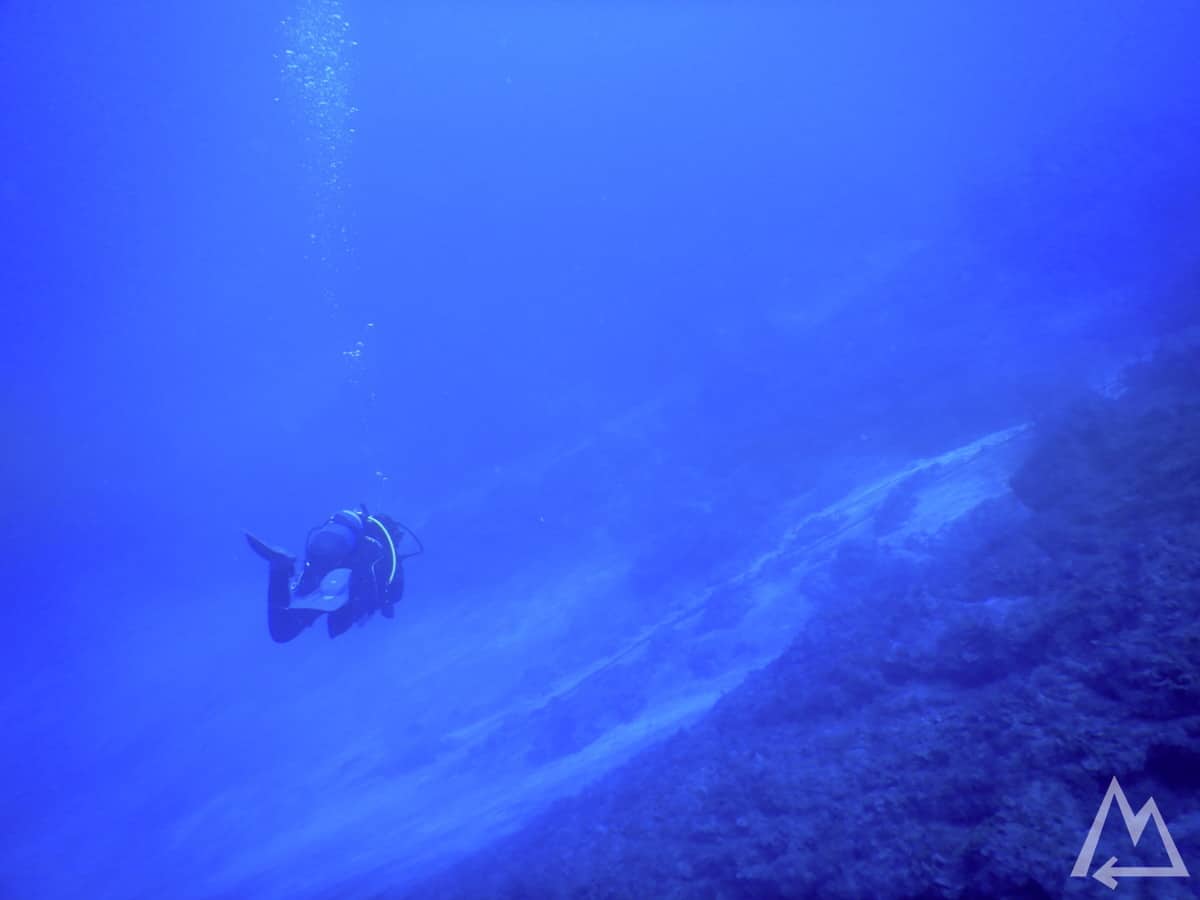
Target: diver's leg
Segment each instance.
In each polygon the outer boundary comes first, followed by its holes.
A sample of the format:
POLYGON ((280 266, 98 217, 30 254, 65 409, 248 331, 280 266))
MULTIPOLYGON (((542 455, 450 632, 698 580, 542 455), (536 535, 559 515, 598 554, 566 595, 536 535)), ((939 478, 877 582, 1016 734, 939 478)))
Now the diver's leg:
POLYGON ((300 609, 289 609, 290 595, 290 579, 293 572, 293 563, 289 558, 273 560, 270 566, 268 588, 268 629, 273 640, 280 643, 289 641, 296 637, 307 628, 322 614, 320 610, 300 609))
POLYGON ((290 580, 295 568, 290 561, 272 561, 269 570, 268 593, 268 606, 270 610, 286 610, 290 603, 290 580))
POLYGON ((270 634, 273 640, 279 643, 287 642, 296 637, 313 623, 323 612, 319 610, 301 609, 293 609, 269 607, 268 614, 268 626, 270 634))
POLYGON ((359 611, 352 601, 329 614, 327 623, 329 638, 335 638, 349 629, 359 617, 359 611))

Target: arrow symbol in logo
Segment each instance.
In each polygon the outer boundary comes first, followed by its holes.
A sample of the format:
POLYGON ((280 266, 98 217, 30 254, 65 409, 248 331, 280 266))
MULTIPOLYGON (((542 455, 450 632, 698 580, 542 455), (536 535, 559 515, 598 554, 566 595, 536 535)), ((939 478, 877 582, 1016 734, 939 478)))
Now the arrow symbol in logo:
POLYGON ((1175 866, 1151 867, 1116 867, 1117 857, 1112 857, 1093 873, 1092 877, 1111 889, 1115 889, 1118 883, 1116 879, 1122 877, 1188 877, 1188 871, 1182 865, 1178 870, 1175 866))

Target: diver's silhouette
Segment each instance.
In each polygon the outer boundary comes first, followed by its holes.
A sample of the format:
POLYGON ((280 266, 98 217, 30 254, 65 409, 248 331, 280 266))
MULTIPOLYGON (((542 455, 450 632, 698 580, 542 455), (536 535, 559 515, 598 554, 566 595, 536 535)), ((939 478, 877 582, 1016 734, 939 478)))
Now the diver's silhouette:
POLYGON ((247 532, 246 537, 251 548, 269 563, 268 598, 268 630, 276 642, 290 641, 325 614, 330 638, 336 637, 377 610, 388 619, 394 616, 394 604, 401 599, 404 588, 403 560, 423 552, 421 542, 411 530, 386 515, 371 515, 363 506, 357 511, 343 509, 309 531, 305 546, 305 560, 296 578, 296 557, 269 545, 247 532), (401 547, 408 538, 417 545, 415 551, 403 552, 401 547))

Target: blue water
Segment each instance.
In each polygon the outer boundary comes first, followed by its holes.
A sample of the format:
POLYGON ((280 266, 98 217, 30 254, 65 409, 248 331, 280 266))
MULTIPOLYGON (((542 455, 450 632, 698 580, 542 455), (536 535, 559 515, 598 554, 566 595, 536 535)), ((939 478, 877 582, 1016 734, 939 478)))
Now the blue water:
MULTIPOLYGON (((918 464, 1037 419, 1194 324, 1200 113, 1199 12, 1193 3, 818 4, 395 4, 369 0, 54 5, 0 2, 0 267, 4 304, 3 472, 8 615, 0 692, 0 894, 7 897, 327 897, 400 890, 446 868, 692 722, 802 632, 813 599, 794 574, 761 561, 823 534, 819 512, 918 464), (298 553, 308 528, 360 502, 408 523, 425 541, 395 620, 375 616, 333 642, 320 624, 282 647, 266 635, 265 566, 244 545, 243 528, 298 553), (733 620, 701 662, 673 645, 644 657, 656 634, 713 605, 721 590, 749 590, 763 614, 733 620), (612 685, 611 668, 642 657, 636 676, 612 685), (545 726, 568 704, 572 727, 545 726)), ((930 529, 1003 490, 1013 462, 999 450, 989 468, 928 519, 930 529)))

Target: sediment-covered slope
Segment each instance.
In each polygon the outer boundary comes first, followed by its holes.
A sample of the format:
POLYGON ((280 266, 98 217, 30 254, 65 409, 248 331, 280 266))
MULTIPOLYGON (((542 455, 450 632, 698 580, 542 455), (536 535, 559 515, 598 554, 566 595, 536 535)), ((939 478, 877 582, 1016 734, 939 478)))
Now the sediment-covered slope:
MULTIPOLYGON (((239 868, 230 868, 213 880, 223 889, 268 887, 246 870, 269 871, 274 886, 287 860, 302 850, 329 865, 296 870, 290 889, 322 895, 360 896, 382 884, 400 884, 447 864, 523 824, 557 798, 573 794, 624 761, 700 718, 749 674, 776 659, 803 627, 835 577, 865 542, 881 541, 916 560, 942 528, 1006 492, 1008 479, 1025 452, 1027 428, 1017 425, 934 457, 912 461, 861 486, 840 499, 781 523, 770 539, 734 548, 739 563, 722 567, 727 574, 701 586, 691 584, 648 607, 639 625, 622 640, 600 641, 587 630, 576 640, 568 632, 553 638, 530 629, 516 637, 492 630, 470 644, 476 671, 491 672, 489 658, 511 659, 514 639, 539 666, 529 680, 482 704, 483 715, 444 716, 441 724, 396 745, 388 758, 366 752, 352 774, 337 776, 340 815, 325 821, 321 834, 281 832, 274 848, 256 848, 239 868), (360 855, 357 873, 338 863, 349 852, 360 855)), ((593 610, 629 604, 627 579, 583 579, 572 572, 558 588, 542 585, 548 593, 587 593, 578 603, 593 610)), ((421 682, 408 689, 418 694, 436 689, 421 682)), ((497 691, 486 679, 477 683, 480 692, 497 691)), ((442 681, 447 698, 460 688, 442 681)))

